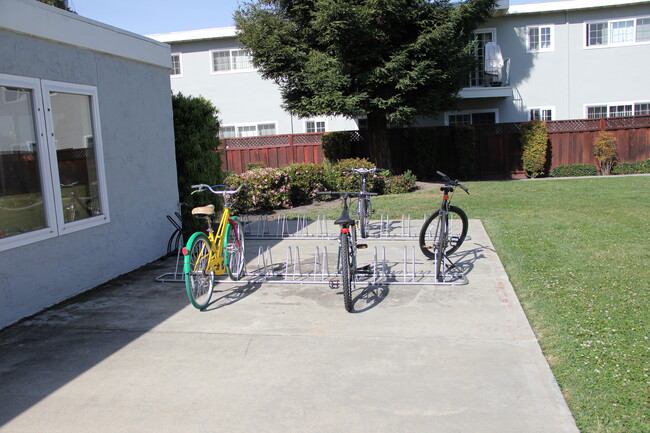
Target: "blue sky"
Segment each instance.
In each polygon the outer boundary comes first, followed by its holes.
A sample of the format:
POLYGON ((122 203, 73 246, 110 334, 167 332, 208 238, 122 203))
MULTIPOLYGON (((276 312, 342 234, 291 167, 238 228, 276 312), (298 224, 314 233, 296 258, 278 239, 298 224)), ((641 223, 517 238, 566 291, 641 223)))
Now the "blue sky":
MULTIPOLYGON (((69 0, 70 5, 79 15, 136 33, 143 34, 163 33, 180 31, 229 26, 233 25, 232 15, 241 1, 237 0, 159 0, 153 2, 148 0, 69 0)), ((534 3, 547 0, 510 0, 510 4, 534 3)))

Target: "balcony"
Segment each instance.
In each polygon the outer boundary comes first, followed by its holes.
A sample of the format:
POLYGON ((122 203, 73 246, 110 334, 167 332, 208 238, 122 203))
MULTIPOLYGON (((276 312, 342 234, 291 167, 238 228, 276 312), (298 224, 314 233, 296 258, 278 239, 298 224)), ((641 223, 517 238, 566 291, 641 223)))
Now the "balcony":
POLYGON ((475 71, 470 78, 469 86, 464 88, 460 91, 459 96, 464 99, 491 98, 507 98, 513 95, 510 83, 510 59, 508 58, 503 60, 503 67, 498 71, 491 71, 495 73, 488 73, 482 68, 475 71))

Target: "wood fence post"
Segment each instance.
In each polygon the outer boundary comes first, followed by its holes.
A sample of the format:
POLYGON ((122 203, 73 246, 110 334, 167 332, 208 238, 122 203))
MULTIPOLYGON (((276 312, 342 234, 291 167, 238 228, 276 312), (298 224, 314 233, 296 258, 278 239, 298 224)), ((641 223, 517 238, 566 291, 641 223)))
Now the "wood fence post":
POLYGON ((289 134, 289 158, 290 164, 293 164, 294 162, 294 145, 293 140, 294 136, 293 134, 289 134))

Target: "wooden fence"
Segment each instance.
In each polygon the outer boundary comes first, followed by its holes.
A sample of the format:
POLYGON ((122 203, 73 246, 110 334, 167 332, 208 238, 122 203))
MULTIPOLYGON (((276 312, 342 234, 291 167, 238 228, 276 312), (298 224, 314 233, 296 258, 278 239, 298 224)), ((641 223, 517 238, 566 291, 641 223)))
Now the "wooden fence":
POLYGON ((294 163, 323 163, 323 156, 321 140, 322 133, 308 133, 304 134, 289 134, 269 136, 261 136, 237 138, 223 138, 219 150, 222 156, 222 169, 239 173, 246 171, 248 163, 262 163, 268 167, 284 167, 294 163))
MULTIPOLYGON (((617 139, 619 162, 637 161, 650 158, 650 115, 599 119, 585 119, 547 122, 549 145, 550 167, 574 163, 594 164, 593 141, 600 131, 611 131, 617 139)), ((435 171, 439 170, 455 176, 459 166, 458 137, 457 128, 450 126, 425 128, 396 128, 389 131, 393 170, 398 173, 410 169, 421 179, 435 178, 435 171)), ((245 172, 248 163, 261 162, 268 167, 281 167, 300 162, 323 163, 323 157, 320 133, 224 139, 220 148, 224 169, 236 172, 245 172)), ((473 178, 482 180, 524 178, 525 174, 522 168, 521 158, 520 129, 522 123, 498 123, 498 124, 473 125, 475 133, 475 146, 473 178)), ((369 157, 366 131, 349 131, 353 144, 353 157, 369 157)))

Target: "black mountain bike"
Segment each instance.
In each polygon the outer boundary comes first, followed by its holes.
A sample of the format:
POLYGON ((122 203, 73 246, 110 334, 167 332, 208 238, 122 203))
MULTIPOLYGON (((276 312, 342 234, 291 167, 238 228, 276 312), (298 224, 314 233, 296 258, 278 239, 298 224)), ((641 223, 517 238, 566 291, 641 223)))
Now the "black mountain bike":
POLYGON ((353 196, 358 196, 360 192, 320 192, 317 194, 326 195, 340 195, 343 199, 343 207, 341 215, 334 223, 340 226, 339 244, 337 266, 337 270, 339 275, 343 293, 345 311, 351 312, 353 307, 352 296, 352 286, 357 270, 356 255, 357 249, 367 248, 367 244, 357 244, 356 229, 355 220, 349 216, 348 205, 348 199, 353 196))
POLYGON ((424 255, 435 260, 435 274, 437 281, 443 282, 446 271, 454 267, 448 257, 459 248, 465 239, 468 228, 468 219, 465 213, 461 208, 450 205, 451 197, 456 186, 469 194, 468 189, 457 180, 453 180, 443 173, 436 171, 446 182, 440 189, 444 193, 440 208, 430 215, 425 221, 421 229, 419 237, 419 246, 424 255), (450 264, 445 266, 445 258, 450 264))
POLYGON ((357 211, 359 222, 359 226, 360 236, 367 239, 370 216, 372 212, 371 200, 370 196, 376 196, 378 193, 372 193, 367 191, 367 179, 369 174, 373 174, 384 170, 376 168, 369 169, 363 168, 355 168, 351 169, 344 169, 343 172, 355 173, 361 175, 361 186, 360 190, 357 194, 357 211))

